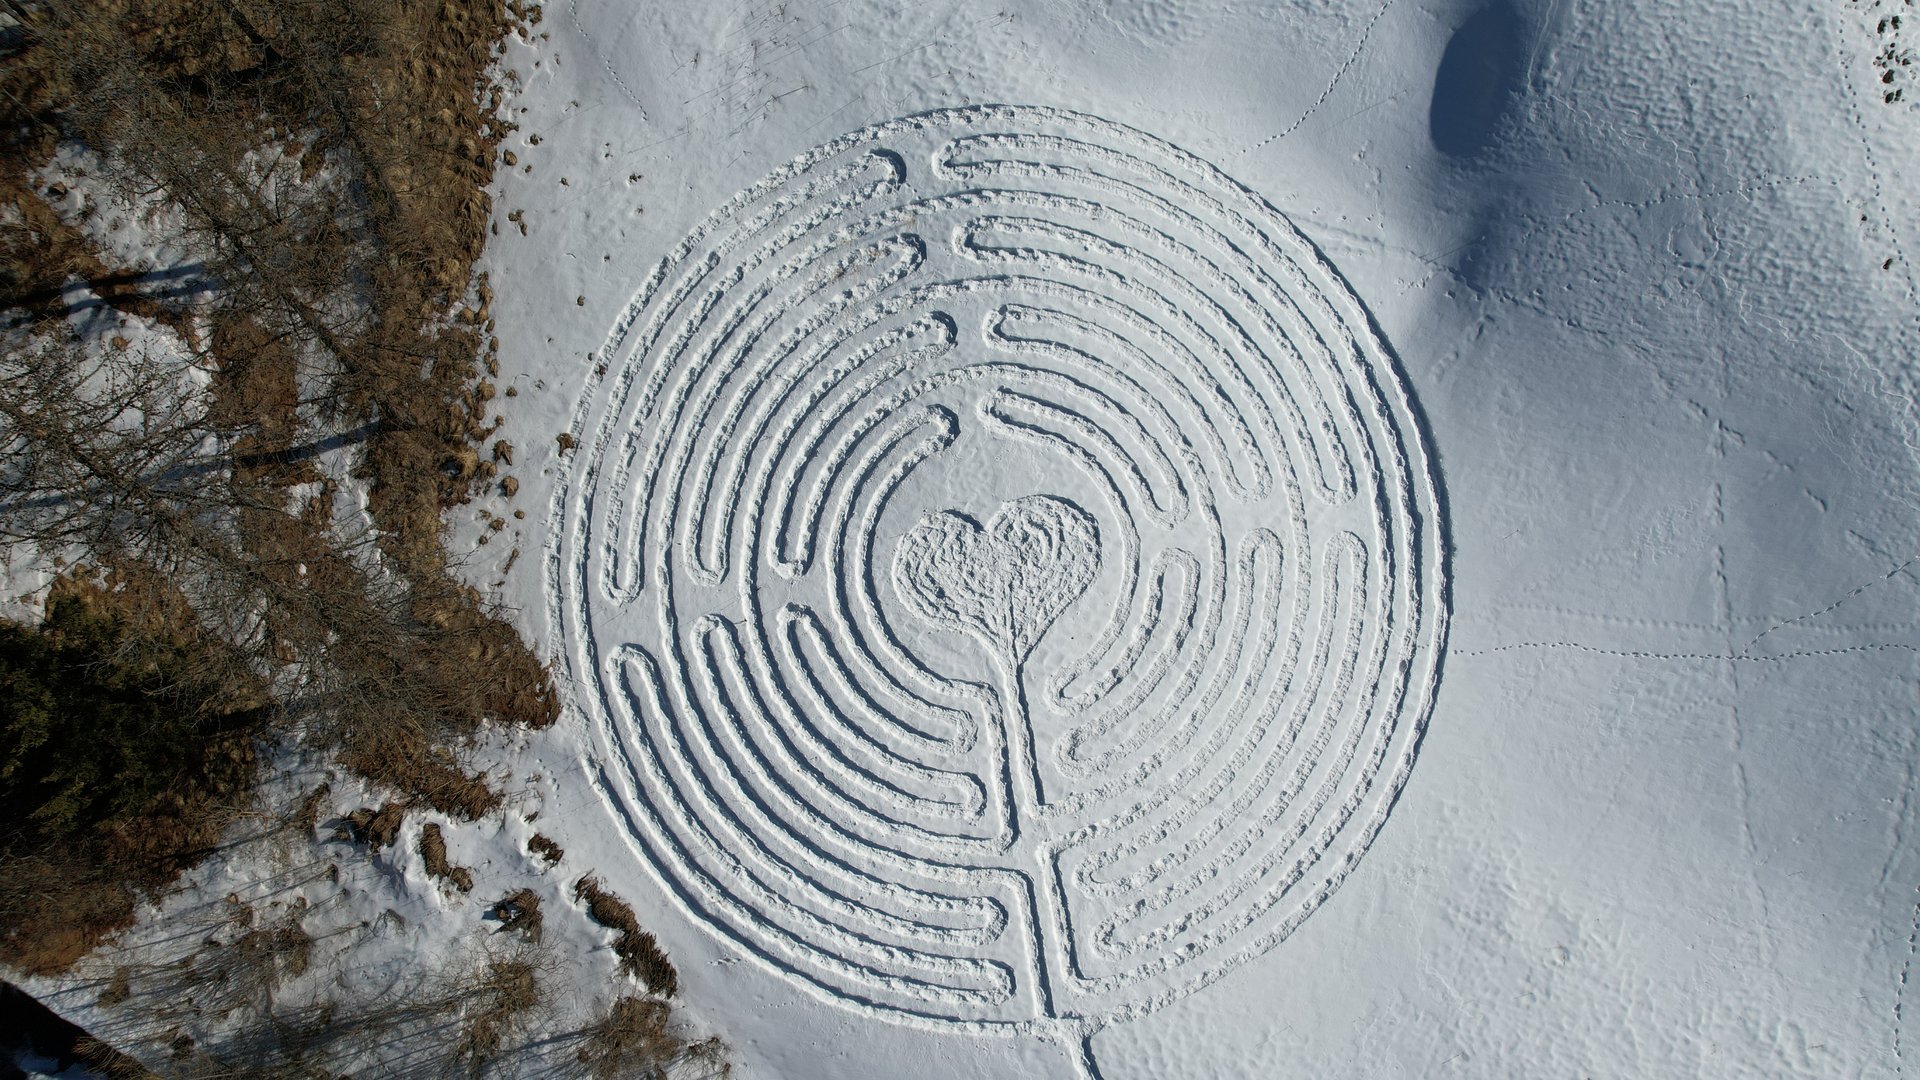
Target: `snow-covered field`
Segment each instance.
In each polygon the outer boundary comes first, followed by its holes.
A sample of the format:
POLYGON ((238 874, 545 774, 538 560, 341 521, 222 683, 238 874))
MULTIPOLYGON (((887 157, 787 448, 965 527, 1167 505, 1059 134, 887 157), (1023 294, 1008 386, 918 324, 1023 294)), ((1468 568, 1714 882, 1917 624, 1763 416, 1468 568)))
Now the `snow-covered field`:
POLYGON ((522 517, 501 533, 456 517, 473 580, 503 599, 563 676, 570 712, 558 729, 495 751, 519 789, 505 823, 448 832, 456 863, 479 868, 474 899, 446 898, 403 856, 366 890, 423 897, 374 953, 470 938, 492 884, 540 874, 552 906, 587 871, 632 903, 677 963, 687 1016, 728 1040, 738 1077, 1900 1077, 1920 1048, 1920 1002, 1906 998, 1920 924, 1920 849, 1912 844, 1920 541, 1914 245, 1920 101, 1884 100, 1906 80, 1896 2, 1689 2, 753 0, 712 4, 568 0, 511 49, 514 166, 501 172, 489 271, 522 517), (553 872, 522 854, 533 828, 567 849, 553 872))
POLYGON ((548 14, 549 38, 516 53, 525 167, 504 180, 503 205, 524 215, 489 255, 532 468, 519 544, 528 554, 502 588, 564 665, 573 698, 564 839, 639 903, 683 965, 685 996, 727 1033, 748 1076, 1075 1075, 1084 1036, 1100 1076, 1899 1076, 1916 1033, 1902 1030, 1920 867, 1907 833, 1915 709, 1913 342, 1912 104, 1882 101, 1880 12, 1866 5, 1310 3, 632 5, 584 0, 548 14))
POLYGON ((1895 1075, 1919 870, 1903 838, 1913 745, 1913 292, 1902 176, 1914 116, 1879 99, 1874 12, 1861 5, 1268 5, 755 4, 671 10, 583 2, 548 16, 551 38, 518 56, 526 165, 503 192, 529 229, 503 233, 491 263, 529 429, 576 432, 575 452, 542 441, 525 549, 552 549, 545 576, 519 571, 504 586, 567 666, 581 763, 556 796, 604 875, 639 900, 749 1071, 789 1076, 1071 1075, 1086 1031, 1101 1075, 1895 1075), (993 629, 954 581, 935 620, 892 569, 924 514, 959 510, 981 521, 1025 495, 1065 496, 1101 537, 1051 564, 1022 548, 952 553, 943 572, 1012 597, 1012 625, 993 629), (995 109, 900 120, 982 101, 1042 105, 1098 119, 995 109), (1425 738, 1409 745, 1430 669, 1442 675, 1425 738), (1286 222, 1337 269, 1322 280, 1286 222), (1314 679, 1358 660, 1354 689, 1314 679), (760 178, 826 143, 800 172, 760 178), (1368 312, 1394 361, 1374 360, 1368 312))

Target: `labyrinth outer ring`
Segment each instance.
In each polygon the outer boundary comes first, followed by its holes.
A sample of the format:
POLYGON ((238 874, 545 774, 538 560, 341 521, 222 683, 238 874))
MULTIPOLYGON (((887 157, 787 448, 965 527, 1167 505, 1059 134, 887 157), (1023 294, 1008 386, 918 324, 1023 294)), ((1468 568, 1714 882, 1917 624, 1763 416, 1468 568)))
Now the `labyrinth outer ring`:
POLYGON ((552 504, 546 572, 573 717, 593 734, 595 779, 640 862, 692 917, 781 974, 853 1008, 920 1025, 1006 1033, 1094 1026, 1137 1016, 1218 979, 1286 939, 1342 882, 1375 838, 1410 771, 1435 689, 1448 617, 1442 503, 1414 405, 1364 309, 1308 242, 1258 196, 1192 155, 1129 127, 1063 110, 986 105, 906 117, 846 135, 803 155, 719 208, 653 269, 598 352, 570 428, 578 448, 552 504), (1086 630, 1021 687, 944 670, 891 600, 879 566, 916 500, 936 499, 943 457, 995 439, 1033 447, 1037 484, 1076 488, 1113 543, 1108 599, 1083 603, 1086 630), (1015 692, 1071 735, 1047 741, 1004 720, 1015 692), (996 778, 1021 744, 1041 763, 1028 790, 996 778))

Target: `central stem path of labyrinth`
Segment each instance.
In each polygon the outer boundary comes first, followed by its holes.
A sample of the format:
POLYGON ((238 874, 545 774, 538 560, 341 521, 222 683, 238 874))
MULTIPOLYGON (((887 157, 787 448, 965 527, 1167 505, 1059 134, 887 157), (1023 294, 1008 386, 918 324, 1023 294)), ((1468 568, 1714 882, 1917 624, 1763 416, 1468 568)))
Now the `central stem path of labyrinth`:
POLYGON ((578 454, 554 505, 547 573, 578 715, 597 732, 605 791, 640 856, 694 917, 781 973, 858 1009, 925 1026, 1065 1039, 1092 1072, 1089 1035, 1214 981, 1281 942, 1331 894, 1374 839, 1408 773, 1432 697, 1446 619, 1441 499, 1407 392, 1366 314, 1337 276, 1271 205, 1193 156, 1122 125, 1047 108, 973 107, 910 117, 851 134, 808 153, 718 209, 653 270, 611 334, 573 420, 578 454))

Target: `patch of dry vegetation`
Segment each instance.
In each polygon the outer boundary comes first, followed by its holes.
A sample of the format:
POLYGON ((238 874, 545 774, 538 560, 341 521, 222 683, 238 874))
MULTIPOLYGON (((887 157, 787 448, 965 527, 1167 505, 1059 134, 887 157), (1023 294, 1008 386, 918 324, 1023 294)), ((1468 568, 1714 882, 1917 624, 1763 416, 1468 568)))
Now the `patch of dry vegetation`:
POLYGON ((378 808, 364 807, 347 814, 342 824, 345 839, 365 845, 375 853, 395 843, 409 807, 403 802, 387 802, 378 808))
POLYGON ((530 838, 527 843, 528 852, 538 857, 549 867, 556 865, 564 858, 564 849, 552 839, 536 832, 530 838))
POLYGON ((180 600, 161 584, 145 578, 105 588, 74 580, 56 585, 39 629, 0 624, 0 963, 34 975, 59 972, 103 938, 131 922, 139 896, 162 887, 214 848, 234 808, 246 804, 256 773, 254 740, 265 717, 258 686, 236 675, 230 651, 203 636, 179 632, 168 610, 180 600))
POLYGON ((622 971, 642 981, 649 991, 662 997, 673 997, 678 991, 677 971, 660 948, 653 935, 641 929, 633 909, 622 899, 603 888, 595 877, 589 875, 577 881, 573 892, 575 901, 585 901, 589 918, 599 925, 617 932, 613 950, 620 959, 622 971))
MULTIPOLYGON (((531 12, 498 0, 8 0, 23 37, 0 63, 0 553, 84 560, 55 589, 42 627, 0 627, 0 697, 11 695, 0 729, 0 963, 41 974, 62 971, 131 919, 135 904, 210 852, 243 813, 311 841, 332 792, 327 784, 265 814, 254 804, 260 750, 295 740, 321 749, 392 796, 345 816, 342 833, 375 851, 397 844, 406 815, 422 807, 461 821, 496 813, 503 798, 460 755, 486 724, 549 725, 558 714, 551 673, 476 591, 458 581, 442 539, 443 512, 486 491, 514 496, 513 450, 492 410, 496 356, 488 283, 472 273, 492 211, 485 191, 507 123, 488 73, 500 41, 531 12), (89 204, 39 177, 58 149, 80 147, 79 159, 128 204, 172 212, 168 245, 191 252, 191 266, 119 267, 89 240, 89 204), (76 313, 101 306, 157 332, 140 343, 78 332, 76 313), (345 446, 367 497, 362 510, 327 455, 345 446)), ((185 1021, 166 1035, 171 1060, 146 1062, 168 1077, 318 1078, 353 1073, 368 1048, 403 1043, 473 1074, 502 1059, 544 1009, 540 896, 521 887, 492 909, 526 944, 390 1002, 282 995, 315 961, 307 907, 235 908, 186 958, 155 968, 116 963, 99 999, 112 1008, 161 1007, 246 1021, 215 1049, 199 1046, 185 1021)), ((621 967, 657 997, 623 997, 599 1024, 556 1041, 597 1076, 655 1076, 672 1063, 705 1062, 725 1074, 716 1042, 686 1044, 669 1030, 678 974, 628 906, 587 877, 574 892, 594 921, 615 931, 621 967)), ((467 893, 474 875, 450 862, 442 828, 425 824, 418 844, 429 874, 467 893)), ((564 857, 558 843, 535 835, 528 850, 551 867, 564 857)))
POLYGON ((225 925, 184 966, 183 981, 194 987, 197 1004, 214 1016, 225 1016, 241 1009, 260 1014, 272 1011, 273 995, 286 980, 300 976, 308 969, 313 941, 302 923, 306 908, 304 902, 291 906, 274 919, 262 922, 253 906, 233 903, 225 925))
POLYGON ((492 913, 501 923, 498 932, 504 933, 517 931, 523 933, 530 944, 540 944, 544 923, 539 895, 529 888, 521 888, 508 894, 494 905, 492 913))
POLYGON ((607 1014, 587 1031, 576 1058, 594 1080, 658 1080, 667 1076, 669 1066, 685 1063, 698 1067, 697 1076, 716 1079, 731 1076, 731 1066, 724 1061, 724 1045, 716 1038, 690 1044, 672 1033, 670 1007, 656 999, 621 997, 613 1003, 607 1014))
MULTIPOLYGON (((544 727, 558 710, 549 673, 504 620, 450 573, 440 514, 491 484, 498 467, 475 452, 493 438, 490 292, 471 269, 485 239, 495 145, 507 130, 487 67, 520 13, 497 0, 105 0, 94 4, 17 3, 23 42, 0 63, 0 324, 15 328, 0 358, 0 544, 87 559, 69 587, 133 612, 88 646, 130 656, 196 645, 191 675, 171 676, 163 701, 176 720, 152 749, 170 771, 150 804, 85 807, 86 827, 57 835, 16 830, 0 858, 0 961, 40 972, 60 969, 130 916, 133 894, 159 888, 204 850, 247 796, 257 742, 294 736, 334 749, 344 765, 418 803, 469 821, 494 811, 501 797, 459 763, 458 748, 489 721, 544 727), (178 210, 177 244, 195 253, 189 288, 111 263, 92 246, 65 193, 35 178, 61 145, 85 146, 127 200, 178 210), (88 296, 174 332, 179 348, 160 351, 78 338, 68 318, 88 296), (329 444, 353 444, 369 497, 365 520, 342 519, 315 456, 329 444), (196 779, 176 758, 208 762, 217 774, 196 779)), ((51 624, 21 631, 19 649, 67 656, 74 631, 51 624)), ((53 697, 85 696, 89 668, 70 658, 53 665, 70 684, 53 697)), ((84 734, 86 717, 56 708, 53 728, 84 734)), ((59 745, 22 732, 38 763, 59 745)))
POLYGON ((715 1037, 692 1042, 675 1031, 672 1007, 656 997, 622 996, 585 1026, 556 1030, 539 1023, 553 1009, 551 956, 529 945, 483 954, 429 974, 379 1002, 321 1002, 289 1006, 273 1000, 272 990, 291 977, 287 954, 227 933, 204 942, 186 962, 131 973, 133 999, 155 1010, 158 1053, 144 1065, 83 1038, 73 1057, 98 1063, 103 1075, 178 1080, 316 1080, 358 1075, 436 1078, 498 1074, 590 1076, 598 1080, 719 1080, 730 1075, 723 1043, 715 1037), (181 1019, 199 1016, 229 996, 228 985, 251 987, 263 996, 262 1023, 235 1036, 202 1042, 181 1019), (195 981, 206 971, 224 972, 227 983, 210 986, 195 981))
POLYGON ((326 806, 332 791, 331 784, 323 782, 301 799, 289 817, 289 825, 302 838, 310 837, 318 827, 322 811, 326 806))
MULTIPOLYGON (((230 913, 231 927, 218 929, 181 961, 115 973, 155 1034, 148 1046, 150 1072, 123 1056, 117 1059, 141 1076, 183 1080, 314 1080, 359 1075, 441 1077, 482 1075, 522 1048, 536 1021, 552 1008, 547 989, 549 957, 528 947, 486 954, 436 969, 376 1000, 317 1000, 288 1004, 276 999, 276 990, 302 974, 312 943, 300 928, 297 910, 258 926, 246 925, 246 905, 230 913), (215 1037, 202 1039, 205 1018, 242 1008, 256 1019, 250 1026, 215 1037)), ((81 1046, 77 1056, 86 1061, 88 1048, 81 1046)))
POLYGON ((469 1063, 470 1071, 477 1071, 500 1056, 508 1040, 531 1013, 543 1004, 544 992, 534 964, 524 959, 490 960, 483 977, 471 991, 460 1041, 461 1054, 469 1063))
POLYGON ((422 827, 418 847, 428 874, 437 880, 445 882, 463 893, 471 892, 474 885, 472 873, 466 868, 450 864, 442 828, 437 823, 428 823, 422 827))

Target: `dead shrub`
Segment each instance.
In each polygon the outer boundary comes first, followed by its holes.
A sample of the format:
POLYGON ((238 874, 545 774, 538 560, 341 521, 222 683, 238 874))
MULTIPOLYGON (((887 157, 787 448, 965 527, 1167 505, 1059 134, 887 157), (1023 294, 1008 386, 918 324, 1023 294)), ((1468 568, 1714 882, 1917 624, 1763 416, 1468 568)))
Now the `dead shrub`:
POLYGON ((474 883, 471 872, 466 868, 452 865, 448 860, 446 844, 441 827, 436 823, 428 823, 422 827, 418 847, 429 875, 450 884, 462 893, 471 892, 474 883))
POLYGON ((344 828, 349 840, 367 845, 370 851, 377 852, 394 844, 409 808, 407 804, 400 802, 388 802, 378 808, 364 807, 354 811, 345 817, 344 828))
POLYGON ((651 992, 666 998, 677 994, 677 972, 652 934, 641 929, 632 908, 623 900, 603 888, 590 874, 575 884, 574 899, 586 901, 589 918, 596 923, 617 933, 613 947, 624 972, 643 981, 651 992))
POLYGON ((497 932, 523 931, 530 944, 539 944, 543 929, 543 919, 540 897, 532 889, 522 888, 510 893, 494 905, 492 913, 502 923, 497 932))
POLYGON ((110 1080, 163 1080, 159 1075, 151 1071, 138 1061, 118 1051, 111 1046, 91 1036, 82 1036, 75 1041, 73 1049, 76 1061, 84 1066, 94 1074, 110 1080))
POLYGON ((419 800, 436 811, 465 820, 480 820, 499 806, 502 798, 479 776, 461 771, 451 751, 430 741, 424 733, 381 731, 386 740, 362 734, 365 744, 355 746, 340 755, 341 764, 368 778, 419 800))
POLYGON ((673 1032, 670 1007, 658 999, 624 996, 613 1002, 605 1016, 581 1033, 583 1041, 575 1056, 593 1080, 662 1080, 670 1075, 687 1079, 715 1080, 731 1076, 731 1066, 725 1059, 725 1045, 717 1037, 689 1043, 673 1032))
POLYGON ((109 937, 133 924, 140 895, 118 868, 37 856, 9 860, 0 893, 0 903, 5 909, 5 929, 0 934, 0 963, 28 975, 45 976, 63 972, 109 937))
POLYGON ((269 713, 258 707, 257 686, 237 672, 218 643, 171 630, 167 611, 177 598, 158 581, 108 578, 69 578, 55 584, 41 628, 0 624, 0 962, 33 975, 59 972, 132 920, 137 900, 169 885, 178 873, 213 849, 236 812, 246 806, 255 775, 255 741, 269 713))
POLYGON ((324 782, 303 798, 290 820, 291 827, 306 836, 310 836, 317 829, 322 811, 331 793, 331 784, 324 782))
POLYGON ((663 1001, 634 997, 621 997, 614 1002, 607 1015, 591 1028, 577 1056, 594 1080, 627 1080, 631 1078, 663 1076, 665 1067, 677 1059, 684 1044, 669 1031, 670 1010, 663 1001))
POLYGON ((461 1035, 461 1050, 472 1072, 500 1057, 506 1040, 531 1011, 544 1002, 543 990, 534 964, 524 959, 491 960, 477 985, 468 990, 469 1004, 461 1035))
POLYGON ((539 833, 534 833, 528 841, 527 846, 530 853, 539 857, 547 866, 552 867, 562 860, 565 854, 563 848, 553 840, 539 833))
POLYGON ((271 1011, 273 994, 285 979, 304 974, 310 959, 312 939, 302 924, 307 906, 300 900, 272 921, 261 925, 252 906, 234 904, 226 928, 209 938, 205 945, 187 960, 182 985, 197 998, 198 1004, 219 1017, 243 1009, 263 1014, 271 1011))
POLYGON ((108 980, 97 999, 97 1005, 110 1007, 124 1003, 131 995, 131 971, 126 965, 116 965, 112 970, 108 980))

